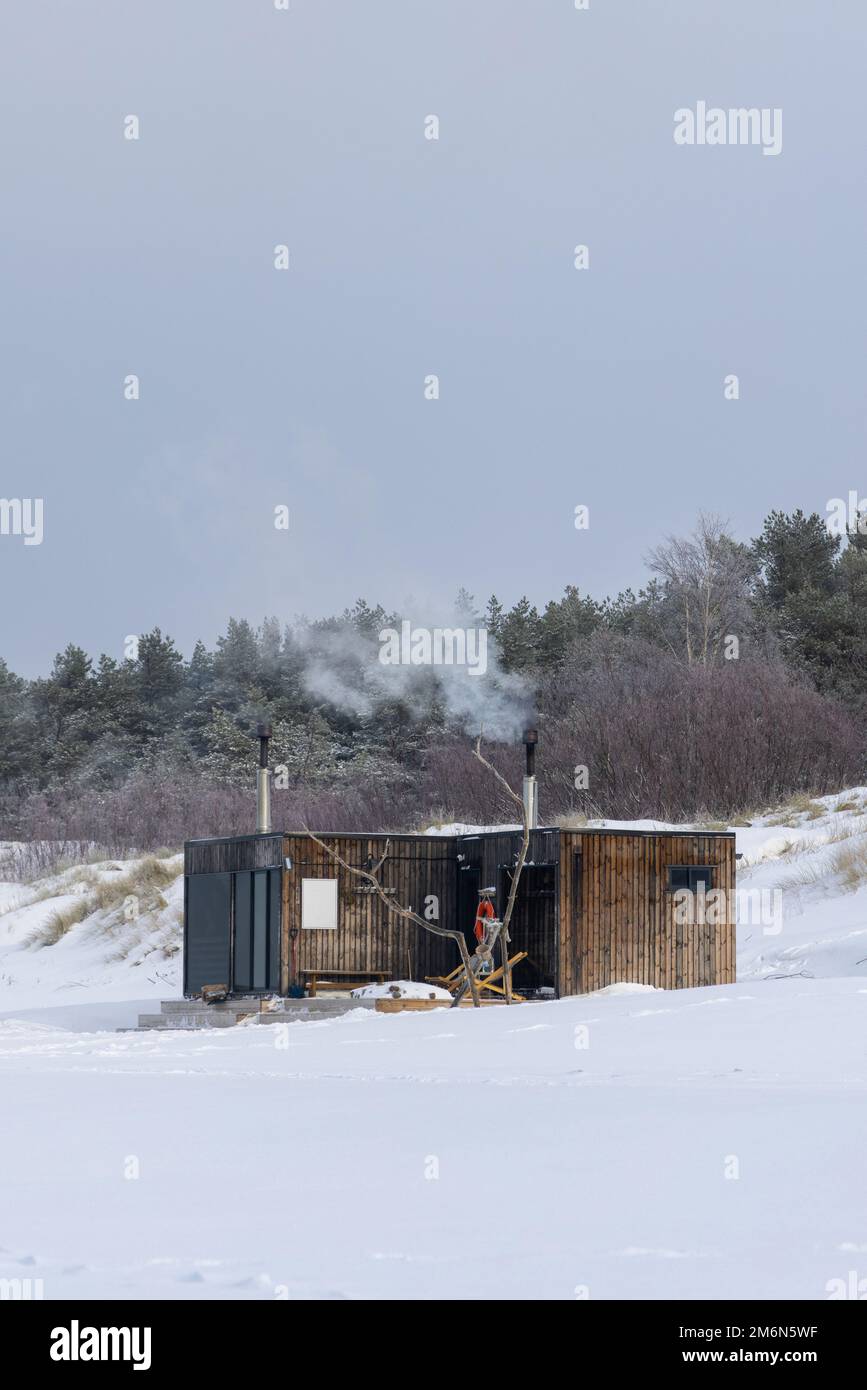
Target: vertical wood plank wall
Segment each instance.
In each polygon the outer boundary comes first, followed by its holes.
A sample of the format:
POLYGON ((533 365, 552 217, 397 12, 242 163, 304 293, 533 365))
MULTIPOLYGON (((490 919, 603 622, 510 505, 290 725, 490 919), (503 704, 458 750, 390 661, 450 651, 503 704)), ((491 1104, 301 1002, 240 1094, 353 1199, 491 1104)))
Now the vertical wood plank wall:
MULTIPOLYGON (((283 850, 294 866, 283 874, 281 989, 285 993, 291 983, 303 983, 301 972, 314 970, 324 973, 330 970, 386 971, 394 979, 449 973, 460 962, 455 944, 392 916, 376 894, 364 891, 358 879, 334 863, 320 846, 303 834, 284 835, 283 850), (338 878, 338 930, 301 930, 301 887, 303 878, 338 878), (294 964, 290 929, 293 925, 300 929, 294 943, 294 964)), ((456 915, 457 866, 455 840, 440 836, 322 835, 321 839, 353 867, 365 867, 369 856, 376 863, 389 840, 389 856, 379 876, 384 886, 395 888, 395 901, 424 915, 426 897, 434 895, 439 898, 440 923, 452 926, 456 915)))
POLYGON ((635 834, 598 831, 562 831, 560 855, 560 953, 559 994, 564 995, 588 992, 616 982, 639 982, 667 989, 733 982, 735 978, 735 837, 721 834, 635 834), (725 910, 716 924, 681 924, 675 921, 674 898, 667 886, 669 865, 715 865, 714 887, 725 890, 725 910))

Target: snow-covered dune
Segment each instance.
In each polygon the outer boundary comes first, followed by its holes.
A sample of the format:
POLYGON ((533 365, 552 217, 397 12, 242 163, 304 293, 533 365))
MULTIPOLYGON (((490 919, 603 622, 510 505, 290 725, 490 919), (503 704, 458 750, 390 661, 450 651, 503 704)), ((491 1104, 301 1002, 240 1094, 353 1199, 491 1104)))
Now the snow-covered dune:
POLYGON ((859 787, 836 796, 821 798, 797 814, 767 816, 738 831, 738 849, 744 854, 739 866, 738 978, 743 980, 777 975, 813 977, 867 976, 867 788, 859 787), (778 922, 756 920, 757 897, 761 896, 766 907, 775 897, 781 909, 778 922))
MULTIPOLYGON (((90 1016, 85 1006, 170 997, 179 994, 183 894, 182 855, 163 860, 148 858, 79 865, 30 883, 0 882, 0 1017, 23 1011, 64 1009, 86 1025, 90 1016)), ((123 1016, 134 1019, 134 1010, 126 1010, 123 1016)))

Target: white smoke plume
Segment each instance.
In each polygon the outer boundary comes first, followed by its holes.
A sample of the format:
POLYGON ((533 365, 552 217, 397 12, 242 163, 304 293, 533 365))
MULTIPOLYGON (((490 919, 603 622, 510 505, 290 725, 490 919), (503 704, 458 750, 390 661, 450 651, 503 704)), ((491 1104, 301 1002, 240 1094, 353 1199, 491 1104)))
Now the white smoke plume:
MULTIPOLYGON (((329 626, 304 625, 293 629, 293 638, 305 654, 304 685, 313 696, 359 717, 370 717, 380 703, 397 700, 406 705, 417 719, 423 719, 436 704, 445 712, 448 720, 470 736, 482 731, 488 740, 515 742, 532 717, 533 692, 525 678, 502 670, 501 655, 492 636, 486 632, 485 670, 472 673, 467 665, 382 664, 380 632, 386 628, 401 629, 402 617, 391 617, 367 634, 348 622, 329 626)), ((468 627, 467 615, 453 612, 448 615, 413 612, 404 616, 414 631, 468 627)), ((472 624, 476 643, 483 623, 472 624)))

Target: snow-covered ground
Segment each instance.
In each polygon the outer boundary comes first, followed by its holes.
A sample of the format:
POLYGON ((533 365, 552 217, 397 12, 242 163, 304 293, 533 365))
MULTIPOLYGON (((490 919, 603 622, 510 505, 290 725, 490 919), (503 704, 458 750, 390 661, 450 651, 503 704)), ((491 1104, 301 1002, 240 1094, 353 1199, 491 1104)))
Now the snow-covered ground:
POLYGON ((351 997, 362 999, 402 999, 451 1001, 452 997, 449 991, 431 984, 414 981, 401 980, 384 983, 364 985, 352 990, 351 997))
POLYGON ((739 931, 739 983, 673 993, 621 985, 595 995, 515 1008, 380 1015, 360 1008, 339 1019, 197 1033, 115 1033, 145 1001, 179 994, 180 881, 142 885, 129 911, 130 864, 96 866, 32 885, 0 884, 0 1278, 42 1280, 45 1297, 292 1298, 634 1298, 827 1297, 829 1282, 867 1277, 867 1207, 863 1176, 867 1138, 867 890, 858 877, 867 855, 867 788, 829 798, 779 826, 772 815, 738 831, 741 890, 759 890, 739 931), (54 913, 99 890, 102 904, 59 936, 54 913), (782 891, 782 919, 766 911, 782 891))

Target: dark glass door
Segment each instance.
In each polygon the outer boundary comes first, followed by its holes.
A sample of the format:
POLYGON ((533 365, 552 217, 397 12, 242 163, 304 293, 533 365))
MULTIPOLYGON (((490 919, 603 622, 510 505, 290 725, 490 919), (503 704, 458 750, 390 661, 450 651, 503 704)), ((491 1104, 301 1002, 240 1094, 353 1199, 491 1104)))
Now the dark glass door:
POLYGON ((269 869, 235 873, 234 877, 233 990, 237 993, 273 992, 279 989, 279 960, 281 905, 281 869, 269 869))
POLYGON ((184 994, 190 996, 198 995, 205 986, 229 986, 230 973, 231 921, 231 883, 229 873, 210 873, 188 876, 185 881, 185 907, 184 994))

